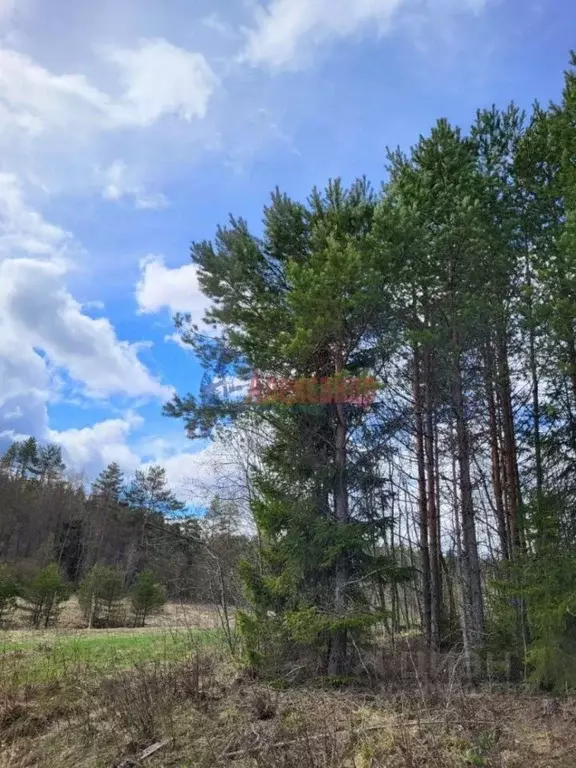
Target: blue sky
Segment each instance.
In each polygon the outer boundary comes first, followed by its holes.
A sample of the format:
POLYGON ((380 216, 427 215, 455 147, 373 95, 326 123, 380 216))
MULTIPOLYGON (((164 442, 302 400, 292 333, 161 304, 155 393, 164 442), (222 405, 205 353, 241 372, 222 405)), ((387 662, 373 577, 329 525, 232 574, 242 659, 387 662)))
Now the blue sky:
POLYGON ((171 340, 173 311, 189 311, 200 320, 205 304, 188 257, 190 242, 211 237, 230 212, 246 217, 257 233, 263 205, 276 185, 299 199, 336 174, 348 181, 364 173, 377 185, 383 180, 386 146, 408 147, 442 115, 466 128, 478 107, 558 99, 576 24, 576 7, 563 0, 231 0, 134 0, 91 2, 87 0, 0 0, 0 437, 0 445, 27 434, 62 444, 69 466, 89 478, 115 459, 129 472, 150 461, 162 461, 173 485, 203 483, 217 465, 210 448, 187 442, 181 425, 161 416, 161 406, 173 391, 197 391, 202 373, 192 356, 171 340))

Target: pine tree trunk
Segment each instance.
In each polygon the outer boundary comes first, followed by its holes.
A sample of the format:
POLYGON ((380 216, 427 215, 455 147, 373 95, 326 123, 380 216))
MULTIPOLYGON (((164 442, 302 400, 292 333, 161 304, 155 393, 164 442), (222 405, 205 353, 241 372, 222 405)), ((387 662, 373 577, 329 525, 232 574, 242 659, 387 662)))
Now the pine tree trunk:
POLYGON ((422 399, 421 368, 420 352, 416 345, 414 351, 414 391, 413 395, 414 403, 416 439, 416 447, 418 474, 419 502, 419 528, 420 536, 421 582, 423 601, 423 629, 428 645, 432 643, 431 610, 431 592, 430 559, 428 531, 426 473, 424 442, 424 429, 422 399))
POLYGON ((536 352, 536 334, 535 330, 532 298, 531 293, 532 281, 529 257, 527 254, 526 265, 526 284, 528 288, 527 309, 527 319, 529 330, 529 363, 532 391, 532 401, 535 460, 536 480, 538 495, 538 502, 541 498, 543 489, 543 475, 542 450, 540 432, 540 408, 539 381, 536 352))
POLYGON ((510 551, 512 552, 520 546, 521 534, 519 526, 518 514, 520 501, 520 491, 514 423, 513 415, 507 344, 504 331, 500 328, 497 333, 498 381, 500 400, 502 412, 503 446, 504 460, 506 467, 508 510, 509 519, 508 526, 510 537, 510 551))
POLYGON ((452 421, 450 426, 452 445, 452 484, 453 506, 453 523, 456 540, 456 576, 461 606, 459 614, 459 620, 462 638, 464 665, 467 680, 471 683, 473 679, 473 672, 470 645, 470 633, 469 628, 470 624, 471 602, 468 573, 464 565, 465 559, 462 541, 462 531, 459 506, 459 479, 457 467, 457 442, 454 425, 452 421))
MULTIPOLYGON (((335 441, 336 481, 334 493, 335 505, 335 514, 337 525, 346 526, 349 520, 348 493, 346 477, 347 449, 347 418, 344 405, 340 402, 333 405, 335 413, 335 441)), ((347 631, 343 628, 338 628, 333 632, 330 647, 328 663, 328 674, 332 676, 340 676, 347 673, 347 631)), ((348 571, 346 553, 341 553, 336 564, 334 582, 334 611, 336 619, 343 618, 346 611, 346 597, 345 593, 348 580, 348 571)))
POLYGON ((491 450, 491 461, 493 489, 500 546, 502 557, 507 560, 510 555, 508 532, 506 514, 504 506, 502 476, 501 455, 497 414, 497 408, 494 387, 494 364, 490 341, 488 341, 485 350, 485 383, 489 414, 489 426, 491 450))
POLYGON ((484 667, 483 650, 485 629, 483 595, 475 523, 470 466, 470 453, 468 429, 465 412, 461 369, 459 351, 459 338, 455 332, 454 337, 455 358, 453 390, 453 403, 456 425, 456 437, 459 469, 463 551, 464 557, 464 577, 470 602, 469 624, 467 628, 469 653, 474 677, 478 678, 483 675, 484 667))
POLYGON ((427 520, 429 551, 430 589, 430 647, 435 651, 439 650, 441 634, 441 606, 442 602, 438 531, 435 473, 434 419, 433 406, 431 354, 427 349, 424 355, 425 385, 425 448, 427 479, 427 520))

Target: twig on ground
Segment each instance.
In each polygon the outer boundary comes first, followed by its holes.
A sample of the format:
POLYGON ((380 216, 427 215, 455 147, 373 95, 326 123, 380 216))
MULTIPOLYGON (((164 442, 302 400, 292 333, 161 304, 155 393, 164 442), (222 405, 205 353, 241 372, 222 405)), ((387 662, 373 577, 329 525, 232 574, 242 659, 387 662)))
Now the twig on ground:
POLYGON ((122 761, 116 768, 132 768, 141 762, 169 744, 170 738, 161 742, 157 742, 145 749, 135 758, 128 758, 122 761))

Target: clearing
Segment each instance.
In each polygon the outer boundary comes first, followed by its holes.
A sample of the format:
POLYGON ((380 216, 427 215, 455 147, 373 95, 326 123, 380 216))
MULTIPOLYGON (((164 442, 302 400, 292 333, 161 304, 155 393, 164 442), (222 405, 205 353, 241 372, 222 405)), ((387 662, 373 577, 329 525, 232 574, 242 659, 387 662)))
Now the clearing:
POLYGON ((94 630, 61 629, 43 632, 16 630, 3 633, 0 644, 0 768, 106 768, 140 766, 146 768, 208 766, 311 768, 465 768, 472 765, 481 768, 573 768, 576 698, 538 696, 510 688, 496 686, 468 692, 457 684, 436 686, 416 679, 402 690, 383 681, 368 688, 344 688, 268 685, 246 678, 239 662, 231 659, 220 632, 212 627, 179 626, 168 628, 159 626, 142 629, 94 630))

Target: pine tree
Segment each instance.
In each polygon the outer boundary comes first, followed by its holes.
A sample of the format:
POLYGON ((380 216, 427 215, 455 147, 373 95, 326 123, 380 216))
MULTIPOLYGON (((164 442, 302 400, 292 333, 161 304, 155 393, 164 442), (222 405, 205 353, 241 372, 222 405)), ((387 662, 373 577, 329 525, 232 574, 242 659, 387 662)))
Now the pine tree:
POLYGON ((52 481, 61 478, 66 467, 63 461, 61 447, 54 444, 48 444, 39 448, 36 470, 39 477, 44 481, 52 481))
POLYGON ((6 450, 2 455, 0 462, 0 466, 3 470, 10 471, 14 471, 18 460, 19 444, 18 442, 13 442, 6 450))
POLYGON ((186 505, 177 499, 173 491, 167 486, 166 469, 158 465, 152 465, 146 470, 137 470, 134 478, 126 493, 126 500, 131 506, 167 517, 176 512, 182 511, 186 505))
POLYGON ((163 587, 156 581, 152 572, 146 570, 139 573, 136 581, 131 590, 131 598, 134 615, 135 626, 145 626, 146 618, 151 614, 159 611, 166 601, 165 591, 163 587))
POLYGON ((480 340, 484 307, 481 289, 486 273, 483 212, 481 206, 484 188, 477 167, 476 144, 442 119, 433 129, 429 137, 422 137, 407 159, 395 152, 391 156, 391 178, 378 217, 378 234, 383 238, 392 258, 390 274, 405 343, 411 347, 410 364, 414 405, 419 494, 422 561, 424 565, 424 622, 432 647, 438 647, 442 631, 442 587, 437 484, 438 462, 436 433, 441 419, 449 440, 453 439, 458 463, 459 524, 462 535, 462 556, 467 657, 470 668, 474 658, 481 658, 484 641, 484 611, 472 481, 472 441, 470 391, 475 378, 475 367, 472 362, 480 340))
POLYGON ((87 574, 81 585, 78 595, 79 604, 89 627, 112 626, 118 625, 121 621, 121 600, 124 594, 124 580, 122 572, 117 568, 109 566, 97 565, 87 574))
MULTIPOLYGON (((329 378, 336 383, 371 370, 387 359, 389 340, 381 342, 379 333, 386 320, 386 292, 378 256, 370 238, 375 200, 363 179, 346 191, 339 182, 331 183, 324 194, 314 190, 306 208, 277 192, 265 212, 265 235, 262 242, 251 236, 244 222, 231 219, 230 228, 218 230, 215 246, 203 242, 192 249, 203 290, 218 303, 208 316, 221 330, 220 338, 204 340, 189 327, 186 338, 205 362, 235 363, 238 373, 248 366, 267 375, 308 381, 312 390, 300 392, 300 398, 314 398, 314 380, 329 378)), ((368 552, 373 530, 381 521, 358 519, 349 506, 358 478, 354 466, 358 458, 352 434, 368 424, 367 412, 357 405, 343 403, 336 391, 322 394, 316 389, 317 404, 283 406, 272 395, 260 413, 273 436, 263 458, 263 470, 256 475, 260 498, 254 503, 254 514, 262 538, 261 569, 246 565, 244 571, 255 613, 242 619, 254 660, 267 637, 275 648, 285 640, 293 646, 316 648, 320 664, 329 674, 339 676, 349 667, 349 631, 361 630, 377 620, 358 585, 367 569, 378 573, 383 564, 368 552)), ((190 436, 209 434, 214 424, 223 423, 238 414, 230 404, 177 398, 167 407, 168 414, 185 418, 190 436)))
POLYGON ((69 596, 69 591, 63 580, 57 564, 50 564, 41 571, 22 588, 22 597, 24 601, 24 609, 28 614, 30 624, 35 628, 47 628, 56 621, 61 605, 69 596))
POLYGON ((94 504, 94 511, 89 521, 90 527, 90 539, 88 547, 87 559, 89 567, 98 564, 103 555, 105 536, 109 523, 117 514, 125 492, 125 486, 124 475, 118 463, 112 462, 97 477, 92 486, 92 500, 94 504))
POLYGON ((18 444, 17 462, 19 466, 19 474, 21 479, 36 475, 38 470, 39 448, 36 438, 32 437, 18 444))
POLYGON ((153 565, 150 558, 154 553, 149 551, 148 540, 154 538, 151 533, 156 533, 158 529, 149 526, 161 526, 166 518, 170 518, 185 508, 185 504, 177 499, 174 492, 167 486, 166 471, 162 466, 152 465, 146 470, 137 470, 134 478, 127 490, 125 495, 126 501, 138 516, 137 523, 140 530, 137 544, 132 554, 128 578, 130 579, 135 571, 142 567, 153 565))
POLYGON ((124 476, 122 470, 117 462, 112 462, 97 477, 92 486, 92 494, 96 497, 100 499, 105 503, 113 505, 118 504, 123 496, 124 490, 124 476))

